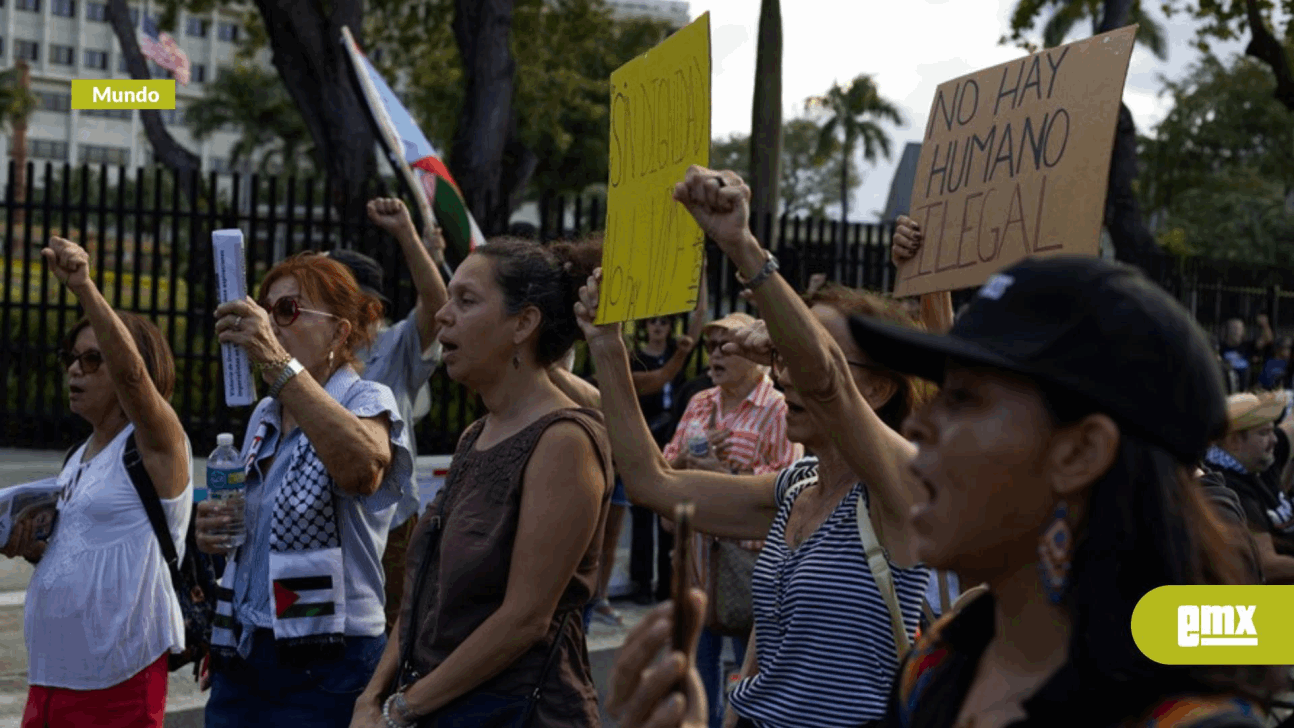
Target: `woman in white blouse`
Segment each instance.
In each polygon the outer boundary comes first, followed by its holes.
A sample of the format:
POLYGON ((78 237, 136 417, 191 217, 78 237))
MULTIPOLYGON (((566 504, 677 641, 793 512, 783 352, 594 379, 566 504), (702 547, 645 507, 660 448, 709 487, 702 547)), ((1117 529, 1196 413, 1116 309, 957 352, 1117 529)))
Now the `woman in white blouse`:
POLYGON ((89 257, 82 247, 54 236, 42 253, 57 278, 77 297, 87 315, 66 334, 62 353, 71 410, 94 426, 92 436, 69 457, 59 477, 63 489, 53 532, 47 541, 37 540, 30 523, 17 524, 2 553, 10 557, 20 555, 37 564, 26 596, 24 622, 29 661, 29 696, 21 725, 163 726, 167 685, 167 654, 185 649, 182 615, 157 539, 122 460, 131 437, 159 496, 175 544, 182 557, 192 504, 192 461, 190 447, 179 418, 168 402, 176 378, 171 350, 155 325, 134 314, 113 311, 89 275, 89 257))

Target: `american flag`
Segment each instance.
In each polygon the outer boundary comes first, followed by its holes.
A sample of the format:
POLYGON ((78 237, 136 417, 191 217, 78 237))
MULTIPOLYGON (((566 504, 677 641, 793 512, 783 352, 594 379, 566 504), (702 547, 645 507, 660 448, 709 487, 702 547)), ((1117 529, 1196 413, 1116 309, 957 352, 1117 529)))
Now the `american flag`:
POLYGON ((172 72, 176 80, 182 85, 188 85, 190 78, 190 61, 186 54, 168 33, 160 32, 153 18, 145 14, 138 39, 140 49, 144 56, 152 60, 160 66, 172 72))

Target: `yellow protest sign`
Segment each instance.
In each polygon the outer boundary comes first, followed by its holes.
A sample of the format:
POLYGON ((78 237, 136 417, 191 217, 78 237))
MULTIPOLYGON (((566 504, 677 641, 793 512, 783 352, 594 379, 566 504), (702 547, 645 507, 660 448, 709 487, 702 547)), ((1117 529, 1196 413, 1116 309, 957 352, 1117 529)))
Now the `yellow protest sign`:
POLYGON ((1124 84, 1137 28, 1129 27, 1035 54, 941 84, 936 90, 919 159, 909 215, 920 224, 926 238, 919 254, 900 268, 894 292, 897 297, 976 286, 1001 269, 1029 256, 1066 254, 1097 255, 1104 212, 1110 161, 1124 84))
POLYGON ((631 60, 611 75, 611 127, 607 216, 602 265, 603 277, 597 323, 611 323, 685 312, 695 307, 704 256, 704 235, 686 210, 672 199, 672 190, 691 164, 708 165, 710 141, 711 76, 709 12, 641 56, 631 60))

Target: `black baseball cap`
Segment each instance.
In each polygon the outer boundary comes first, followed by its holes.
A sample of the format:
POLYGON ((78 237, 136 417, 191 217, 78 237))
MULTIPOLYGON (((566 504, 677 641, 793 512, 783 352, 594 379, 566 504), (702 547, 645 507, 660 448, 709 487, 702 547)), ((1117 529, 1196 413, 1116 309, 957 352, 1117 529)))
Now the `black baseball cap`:
POLYGON ((1177 301, 1133 267, 1097 258, 1058 256, 1028 259, 992 276, 981 288, 948 334, 939 335, 859 316, 851 317, 851 330, 857 344, 877 363, 942 384, 947 361, 1005 370, 1078 395, 1118 421, 1129 432, 1172 453, 1183 463, 1194 463, 1227 428, 1226 396, 1220 368, 1203 331, 1177 301))
POLYGON ((384 272, 379 263, 371 257, 355 251, 343 249, 337 249, 328 253, 329 257, 345 265, 350 269, 357 281, 361 290, 376 297, 389 307, 390 303, 383 291, 384 272))

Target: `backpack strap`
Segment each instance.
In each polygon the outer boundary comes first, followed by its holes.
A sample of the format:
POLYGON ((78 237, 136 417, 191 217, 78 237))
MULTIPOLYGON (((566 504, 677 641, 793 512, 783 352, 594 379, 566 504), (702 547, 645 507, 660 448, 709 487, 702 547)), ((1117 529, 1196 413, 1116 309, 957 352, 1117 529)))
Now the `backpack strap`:
POLYGON ((898 659, 901 663, 911 647, 911 642, 904 625, 903 615, 898 600, 893 578, 885 552, 878 540, 871 522, 864 493, 860 492, 857 503, 857 521, 859 533, 872 574, 890 613, 893 638, 898 659))
POLYGON ((71 446, 66 452, 62 462, 62 467, 66 467, 68 463, 77 450, 88 442, 89 438, 80 441, 71 446))
POLYGON ((133 431, 127 438, 123 455, 123 461, 135 489, 143 505, 172 578, 173 588, 177 588, 182 583, 177 552, 162 509, 160 498, 144 465, 135 440, 133 431))

